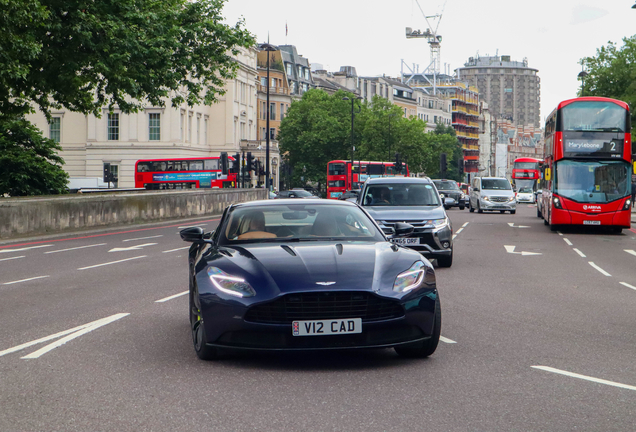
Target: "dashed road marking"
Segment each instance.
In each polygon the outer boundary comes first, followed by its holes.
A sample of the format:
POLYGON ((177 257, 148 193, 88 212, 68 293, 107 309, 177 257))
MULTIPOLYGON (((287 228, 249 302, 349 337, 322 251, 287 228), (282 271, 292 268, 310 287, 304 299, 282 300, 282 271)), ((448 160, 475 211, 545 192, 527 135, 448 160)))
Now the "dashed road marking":
POLYGON ((100 243, 102 244, 97 244, 82 246, 52 251, 44 252, 44 254, 50 254, 55 253, 68 251, 87 248, 93 247, 106 245, 106 243, 100 243))
POLYGON ((126 259, 119 260, 90 266, 79 268, 76 270, 83 270, 90 269, 103 266, 119 263, 127 261, 134 260, 147 257, 147 256, 143 255, 145 256, 139 256, 126 259))
POLYGON ((570 239, 564 238, 563 239, 569 246, 573 246, 572 242, 570 241, 568 240, 570 239))
POLYGON ((168 251, 164 251, 161 253, 166 253, 188 249, 191 247, 189 246, 184 247, 175 249, 167 250, 168 251))
POLYGON ((122 240, 122 242, 125 242, 134 241, 147 239, 158 238, 163 237, 163 235, 158 235, 154 236, 151 236, 138 238, 128 239, 122 240))
POLYGON ((533 368, 549 372, 580 379, 602 384, 630 390, 636 390, 636 386, 629 385, 606 380, 593 377, 570 372, 546 366, 530 366, 533 368))
POLYGON ((633 286, 629 284, 624 282, 620 282, 620 284, 631 289, 636 290, 636 287, 633 286))
POLYGON ((457 342, 455 341, 442 336, 440 336, 440 341, 449 344, 456 344, 457 342))
POLYGON ((185 295, 189 293, 189 291, 185 291, 178 294, 173 295, 159 300, 155 301, 156 303, 160 303, 168 301, 181 296, 185 295))
POLYGON ((580 249, 574 248, 572 249, 582 257, 584 258, 587 256, 579 250, 580 249))
POLYGON ((26 279, 9 282, 3 283, 3 285, 9 285, 24 282, 40 279, 50 277, 47 275, 43 276, 41 276, 29 278, 26 279))
POLYGON ((559 236, 563 236, 563 234, 559 231, 557 231, 557 232, 559 236))
POLYGON ((623 250, 626 252, 632 255, 636 256, 636 251, 632 250, 623 250))
POLYGON ((606 276, 611 276, 611 274, 610 274, 601 268, 593 262, 588 262, 590 265, 601 273, 606 276))
POLYGON ((27 247, 15 249, 4 249, 0 250, 0 253, 7 253, 23 251, 32 249, 48 247, 53 246, 49 244, 47 245, 43 245, 27 247))
POLYGON ((462 228, 465 228, 469 223, 470 222, 465 222, 462 226, 462 228))
POLYGON ((0 259, 0 261, 5 261, 12 260, 16 259, 25 258, 25 256, 15 256, 17 257, 13 257, 0 259))

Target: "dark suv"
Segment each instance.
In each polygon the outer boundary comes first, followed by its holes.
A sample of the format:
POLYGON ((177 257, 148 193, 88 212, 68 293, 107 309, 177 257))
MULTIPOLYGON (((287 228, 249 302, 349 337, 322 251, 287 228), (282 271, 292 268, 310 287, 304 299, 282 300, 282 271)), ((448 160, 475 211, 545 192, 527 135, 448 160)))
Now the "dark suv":
POLYGON ((452 207, 459 207, 460 210, 464 210, 467 205, 468 198, 467 197, 454 180, 436 179, 432 179, 433 182, 444 201, 444 206, 447 210, 452 207))
POLYGON ((393 234, 397 222, 412 224, 414 230, 409 236, 390 239, 394 242, 416 250, 429 259, 436 259, 440 267, 451 267, 453 258, 452 226, 433 182, 427 178, 395 177, 370 179, 366 181, 360 194, 357 202, 372 216, 387 235, 393 234))

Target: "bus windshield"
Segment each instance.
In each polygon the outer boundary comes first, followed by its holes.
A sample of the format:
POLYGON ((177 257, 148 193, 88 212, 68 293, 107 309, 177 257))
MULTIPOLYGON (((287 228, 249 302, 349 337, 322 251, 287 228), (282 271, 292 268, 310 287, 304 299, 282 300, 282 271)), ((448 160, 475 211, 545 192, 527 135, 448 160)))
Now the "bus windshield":
POLYGON ((514 165, 514 169, 525 169, 536 170, 538 164, 535 162, 515 162, 514 165))
POLYGON ((577 202, 588 203, 605 203, 625 197, 631 193, 630 172, 630 165, 622 161, 587 161, 561 160, 556 163, 555 178, 555 193, 577 202))
POLYGON ((562 123, 562 131, 568 131, 622 132, 626 132, 626 113, 625 109, 611 102, 580 101, 571 103, 561 109, 562 123))

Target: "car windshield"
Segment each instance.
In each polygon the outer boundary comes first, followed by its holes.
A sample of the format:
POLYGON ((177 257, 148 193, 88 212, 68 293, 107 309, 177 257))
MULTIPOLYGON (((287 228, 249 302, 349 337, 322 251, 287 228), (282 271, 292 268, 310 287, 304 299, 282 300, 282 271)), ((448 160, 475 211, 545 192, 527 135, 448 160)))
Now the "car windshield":
POLYGON ((419 183, 398 183, 376 184, 370 185, 365 189, 364 196, 362 201, 364 206, 437 206, 441 205, 438 195, 433 185, 429 183, 417 182, 419 183))
POLYGON ((452 181, 434 181, 435 184, 438 190, 459 190, 459 188, 456 182, 452 181))
POLYGON ((520 188, 518 192, 521 193, 531 193, 533 192, 531 187, 527 186, 524 186, 520 188))
POLYGON ((219 240, 220 244, 229 244, 249 242, 277 242, 306 241, 326 239, 369 241, 385 241, 384 237, 367 215, 356 206, 348 206, 325 204, 312 205, 294 204, 278 205, 236 207, 231 210, 223 226, 219 240))
POLYGON ((313 194, 305 190, 293 190, 289 192, 292 193, 299 197, 310 197, 315 195, 311 195, 313 194))
POLYGON ((591 203, 606 203, 626 196, 631 193, 630 165, 622 161, 585 161, 563 160, 556 163, 555 175, 555 193, 578 202, 591 203))
POLYGON ((482 179, 482 190, 511 190, 511 185, 507 179, 482 179))

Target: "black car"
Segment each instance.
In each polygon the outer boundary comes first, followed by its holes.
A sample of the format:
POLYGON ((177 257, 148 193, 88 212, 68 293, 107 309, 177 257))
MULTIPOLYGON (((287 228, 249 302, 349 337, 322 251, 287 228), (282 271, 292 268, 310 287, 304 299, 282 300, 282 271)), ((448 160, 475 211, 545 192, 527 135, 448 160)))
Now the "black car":
POLYGON ((303 189, 296 189, 294 190, 282 191, 278 192, 276 199, 291 198, 313 199, 317 198, 313 194, 303 189))
POLYGON ((440 267, 451 267, 453 259, 452 225, 442 204, 441 199, 431 180, 427 178, 393 177, 368 179, 357 202, 376 220, 386 234, 391 234, 399 222, 413 225, 415 229, 410 235, 398 238, 393 238, 392 241, 414 249, 429 258, 435 258, 440 267))
POLYGON ((360 189, 354 189, 345 192, 337 199, 341 200, 356 201, 360 193, 360 189))
MULTIPOLYGON (((430 262, 414 251, 391 243, 367 213, 354 203, 331 200, 268 200, 232 205, 226 209, 216 230, 205 234, 200 227, 181 230, 181 239, 193 243, 189 252, 189 292, 191 332, 196 353, 202 359, 216 359, 223 348, 262 350, 295 350, 393 347, 402 356, 425 357, 435 352, 440 336, 441 312, 434 270, 430 262)), ((400 223, 396 228, 396 235, 407 235, 414 227, 400 223)))
POLYGON ((460 189, 457 183, 453 180, 433 179, 433 182, 444 201, 444 206, 447 210, 452 207, 457 207, 461 210, 464 210, 467 205, 468 199, 464 192, 460 189))

